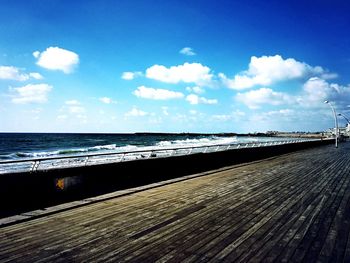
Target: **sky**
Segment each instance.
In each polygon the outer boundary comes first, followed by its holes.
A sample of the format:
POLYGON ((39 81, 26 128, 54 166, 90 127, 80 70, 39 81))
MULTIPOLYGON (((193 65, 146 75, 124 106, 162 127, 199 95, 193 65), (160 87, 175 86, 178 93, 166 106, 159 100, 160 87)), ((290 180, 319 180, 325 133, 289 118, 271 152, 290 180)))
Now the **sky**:
MULTIPOLYGON (((230 132, 240 133, 274 131, 323 131, 335 126, 330 104, 342 115, 350 117, 350 2, 346 0, 268 0, 264 1, 252 0, 243 1, 229 0, 114 0, 49 0, 0 0, 0 132, 71 132, 100 133, 167 132, 199 132, 203 133, 230 132)), ((340 126, 346 126, 345 118, 339 117, 340 126)))

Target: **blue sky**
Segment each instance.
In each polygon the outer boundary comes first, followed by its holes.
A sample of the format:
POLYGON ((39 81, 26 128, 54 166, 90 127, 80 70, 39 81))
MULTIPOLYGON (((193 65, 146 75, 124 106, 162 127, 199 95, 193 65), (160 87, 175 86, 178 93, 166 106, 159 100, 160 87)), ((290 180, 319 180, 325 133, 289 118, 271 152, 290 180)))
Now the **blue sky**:
POLYGON ((67 1, 1 0, 0 8, 0 131, 8 132, 250 132, 274 130, 289 131, 322 131, 333 126, 332 112, 323 100, 329 100, 338 111, 350 117, 350 4, 347 0, 287 1, 158 1, 134 0, 102 1, 67 1))

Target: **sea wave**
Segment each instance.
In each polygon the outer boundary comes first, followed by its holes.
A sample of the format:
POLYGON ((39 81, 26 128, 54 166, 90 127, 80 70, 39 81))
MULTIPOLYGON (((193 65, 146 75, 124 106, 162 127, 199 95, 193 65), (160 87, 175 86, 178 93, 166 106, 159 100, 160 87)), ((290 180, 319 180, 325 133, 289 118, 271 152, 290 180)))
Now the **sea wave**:
POLYGON ((191 139, 179 140, 165 141, 161 141, 156 144, 156 146, 161 147, 171 147, 175 146, 178 147, 197 146, 226 144, 230 144, 238 142, 237 137, 218 137, 215 136, 207 138, 191 139))
POLYGON ((64 149, 58 150, 49 151, 31 152, 18 152, 5 155, 0 155, 0 160, 22 159, 41 158, 49 157, 64 156, 71 156, 91 153, 98 152, 104 153, 115 152, 125 152, 139 150, 137 149, 141 148, 133 145, 120 146, 119 148, 116 144, 109 145, 99 145, 91 147, 83 148, 64 149))
POLYGON ((18 152, 6 155, 0 155, 0 160, 15 159, 43 158, 47 157, 66 156, 78 155, 92 153, 101 153, 128 152, 142 150, 149 151, 153 150, 169 148, 194 147, 199 146, 197 147, 208 145, 228 144, 237 143, 238 141, 236 137, 221 137, 213 136, 211 137, 205 137, 196 139, 190 138, 185 139, 169 140, 155 142, 154 145, 149 146, 139 145, 129 145, 119 146, 116 144, 98 145, 90 147, 82 148, 75 148, 61 149, 49 151, 25 152, 18 152))

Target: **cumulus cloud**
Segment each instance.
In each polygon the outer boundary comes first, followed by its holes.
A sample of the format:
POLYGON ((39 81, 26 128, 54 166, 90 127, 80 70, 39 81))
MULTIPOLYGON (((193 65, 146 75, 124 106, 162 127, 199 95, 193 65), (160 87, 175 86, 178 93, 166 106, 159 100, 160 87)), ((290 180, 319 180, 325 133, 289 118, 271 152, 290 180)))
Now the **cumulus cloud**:
POLYGON ((296 112, 292 109, 280 109, 282 110, 271 111, 264 113, 266 116, 271 117, 277 116, 281 117, 285 117, 289 118, 293 116, 295 113, 296 112))
POLYGON ((244 118, 245 118, 246 113, 242 111, 239 110, 235 110, 237 111, 234 111, 230 114, 221 114, 213 115, 211 116, 212 120, 217 121, 223 122, 230 121, 240 121, 244 118))
POLYGON ((12 88, 10 89, 16 93, 12 98, 12 102, 16 104, 38 103, 44 103, 48 101, 48 95, 50 91, 51 91, 53 87, 47 84, 29 84, 22 87, 12 88))
POLYGON ((187 62, 182 65, 172 66, 168 68, 162 65, 154 65, 146 70, 146 77, 152 79, 167 83, 171 83, 174 84, 182 82, 187 83, 194 83, 200 86, 206 85, 210 85, 213 77, 210 68, 199 63, 187 63, 187 62))
POLYGON ((140 110, 135 107, 133 107, 129 112, 125 113, 125 117, 142 117, 148 115, 148 113, 144 111, 140 110))
POLYGON ((214 115, 213 114, 212 119, 216 121, 220 121, 224 122, 228 121, 232 119, 232 115, 226 114, 217 114, 219 115, 214 115))
POLYGON ((136 77, 140 77, 143 76, 143 73, 138 71, 136 72, 123 72, 122 76, 121 77, 122 79, 127 80, 132 80, 136 78, 136 77))
POLYGON ((211 104, 216 104, 219 102, 215 99, 208 99, 203 97, 199 97, 199 96, 195 94, 191 94, 187 96, 186 99, 189 103, 193 105, 202 104, 206 104, 213 105, 211 104))
POLYGON ((262 104, 279 105, 285 104, 289 104, 294 102, 294 98, 285 93, 280 92, 276 92, 269 88, 260 88, 260 89, 247 92, 243 93, 238 93, 235 97, 237 101, 241 102, 248 106, 251 109, 259 109, 262 104))
POLYGON ((278 123, 284 123, 288 122, 291 123, 301 119, 305 119, 305 116, 302 116, 306 113, 299 111, 294 111, 296 110, 286 108, 286 109, 275 110, 266 112, 259 112, 258 114, 254 114, 248 119, 252 122, 256 122, 254 123, 260 122, 264 122, 262 123, 267 124, 270 122, 274 123, 278 120, 277 124, 278 123))
POLYGON ((35 51, 34 50, 33 55, 35 58, 39 58, 40 54, 40 52, 39 51, 35 51))
POLYGON ((29 73, 29 77, 33 78, 37 80, 39 80, 43 79, 43 77, 40 73, 32 72, 34 73, 29 73))
POLYGON ((79 58, 78 54, 68 50, 57 47, 50 47, 45 50, 46 51, 41 52, 37 51, 33 52, 33 56, 37 59, 37 63, 36 64, 44 68, 51 70, 58 70, 62 71, 67 74, 71 73, 77 65, 79 62, 79 58))
POLYGON ((277 106, 278 105, 285 105, 296 104, 300 107, 305 108, 319 108, 324 107, 323 103, 325 100, 329 100, 339 107, 345 110, 350 100, 350 86, 344 86, 334 83, 330 83, 319 77, 312 77, 304 83, 304 84, 300 93, 296 95, 290 95, 286 93, 273 91, 271 88, 260 88, 260 89, 242 93, 238 93, 235 98, 236 100, 245 104, 251 109, 258 109, 264 104, 277 106))
POLYGON ((350 86, 347 87, 332 83, 330 83, 323 79, 316 77, 310 79, 303 85, 303 95, 299 98, 299 102, 303 105, 308 106, 306 107, 318 106, 325 100, 335 101, 338 105, 344 107, 349 104, 350 98, 350 86))
POLYGON ((71 106, 68 108, 70 113, 77 114, 85 113, 85 108, 81 106, 71 106))
POLYGON ((31 78, 39 80, 43 78, 41 74, 34 72, 28 74, 24 73, 22 73, 20 69, 16 67, 10 66, 0 66, 0 79, 10 80, 23 81, 29 80, 31 78))
POLYGON ((186 87, 186 89, 187 91, 192 93, 201 94, 205 92, 205 90, 201 87, 195 86, 193 87, 186 87))
POLYGON ((134 95, 141 98, 157 100, 162 100, 177 99, 185 97, 183 96, 185 95, 180 92, 177 92, 164 89, 157 89, 149 87, 141 86, 140 85, 133 93, 134 95))
POLYGON ((332 73, 326 72, 324 73, 323 73, 320 77, 325 80, 328 80, 338 78, 338 74, 336 73, 332 73))
POLYGON ((113 103, 113 100, 110 98, 106 97, 103 97, 99 98, 99 101, 103 102, 101 103, 109 104, 113 103))
POLYGON ((327 73, 322 67, 317 66, 313 67, 303 62, 299 62, 292 58, 284 59, 279 55, 267 56, 258 57, 252 56, 251 59, 248 70, 236 75, 231 79, 227 78, 225 74, 221 73, 218 75, 224 85, 232 89, 240 90, 241 89, 250 88, 256 85, 269 85, 278 81, 309 77, 312 76, 320 76, 322 75, 330 77, 334 77, 336 75, 327 73))
POLYGON ((196 55, 196 54, 192 48, 190 47, 186 47, 182 48, 179 52, 181 54, 188 56, 192 56, 196 55))

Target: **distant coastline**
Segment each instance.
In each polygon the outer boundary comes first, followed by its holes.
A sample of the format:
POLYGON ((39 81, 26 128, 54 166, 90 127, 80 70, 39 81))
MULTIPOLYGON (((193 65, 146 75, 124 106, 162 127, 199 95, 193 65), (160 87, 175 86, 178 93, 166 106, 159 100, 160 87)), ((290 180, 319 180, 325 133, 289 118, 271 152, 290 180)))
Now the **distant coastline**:
POLYGON ((210 136, 227 137, 232 136, 261 137, 282 137, 303 138, 321 138, 326 137, 325 133, 323 132, 287 132, 271 131, 267 131, 269 132, 241 133, 225 133, 227 132, 219 133, 169 133, 137 132, 133 134, 138 135, 145 135, 150 136, 148 135, 161 136, 165 136, 169 135, 170 136, 175 135, 196 136, 210 136))
POLYGON ((123 133, 115 133, 109 132, 103 133, 85 132, 87 133, 65 132, 0 132, 0 134, 55 134, 88 135, 128 135, 151 136, 174 136, 178 135, 183 136, 209 136, 228 137, 232 136, 255 137, 280 137, 303 138, 322 138, 327 137, 327 132, 293 132, 271 131, 265 132, 241 133, 228 132, 208 133, 186 132, 145 132, 123 133))

